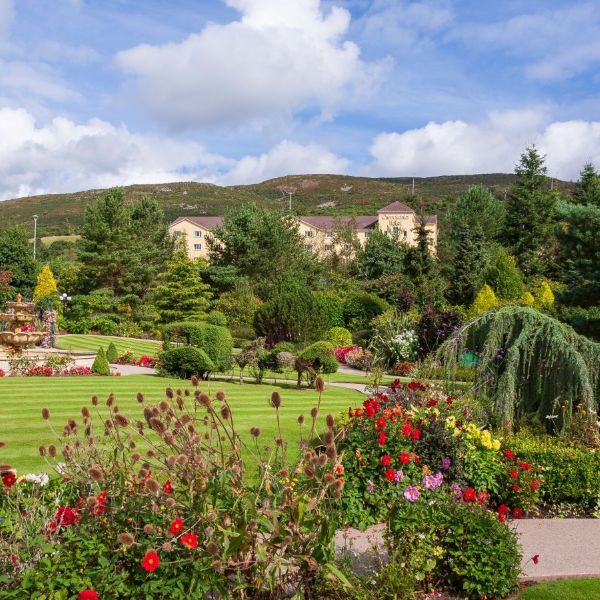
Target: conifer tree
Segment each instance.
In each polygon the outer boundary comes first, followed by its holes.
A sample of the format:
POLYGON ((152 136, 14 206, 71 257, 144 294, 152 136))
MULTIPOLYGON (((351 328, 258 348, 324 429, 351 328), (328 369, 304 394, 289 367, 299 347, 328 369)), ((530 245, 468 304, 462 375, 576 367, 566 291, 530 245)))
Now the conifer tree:
POLYGON ((206 317, 211 297, 210 288, 201 278, 201 269, 206 263, 202 260, 193 261, 188 257, 185 247, 185 238, 181 238, 173 254, 172 258, 168 261, 166 270, 160 277, 161 284, 154 291, 154 303, 159 313, 161 322, 166 323, 189 320, 201 320, 206 317))
POLYGON ((93 363, 91 371, 99 375, 110 375, 110 367, 105 353, 102 346, 98 351, 93 363))
POLYGON ((506 218, 503 237, 506 247, 509 247, 516 258, 520 268, 527 276, 543 274, 548 268, 551 245, 554 211, 556 195, 548 189, 546 173, 545 159, 538 151, 534 145, 526 149, 515 169, 517 179, 507 200, 506 218))
POLYGON ((554 305, 555 297, 550 285, 547 280, 542 280, 535 288, 533 292, 534 302, 533 307, 539 309, 544 308, 548 308, 554 305))
POLYGON ((50 266, 46 263, 38 275, 37 282, 33 296, 33 300, 44 308, 47 309, 57 305, 58 303, 58 296, 57 285, 50 266))
POLYGON ((491 258, 490 263, 483 274, 484 280, 494 291, 498 298, 505 300, 516 300, 522 297, 525 289, 522 275, 517 266, 515 258, 508 253, 506 249, 502 247, 498 247, 491 258))
POLYGON ((580 173, 580 178, 575 187, 572 200, 578 204, 600 206, 600 176, 591 162, 587 162, 580 173))
POLYGON ((478 228, 473 233, 467 224, 459 231, 458 237, 455 241, 455 249, 448 273, 450 285, 447 295, 451 303, 458 305, 469 305, 473 302, 475 295, 482 285, 482 274, 486 261, 483 236, 478 228))
POLYGON ((110 342, 109 346, 107 347, 106 354, 106 358, 109 363, 114 363, 119 356, 117 349, 114 343, 110 342))
POLYGON ((474 317, 486 312, 497 306, 499 303, 495 293, 489 285, 485 284, 478 293, 469 311, 469 316, 474 317))

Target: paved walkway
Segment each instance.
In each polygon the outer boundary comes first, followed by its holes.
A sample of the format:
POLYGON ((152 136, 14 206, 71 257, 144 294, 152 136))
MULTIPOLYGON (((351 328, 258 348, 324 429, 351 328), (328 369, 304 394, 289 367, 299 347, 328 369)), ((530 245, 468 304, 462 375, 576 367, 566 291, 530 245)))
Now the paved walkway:
MULTIPOLYGON (((538 581, 549 579, 593 577, 600 577, 600 519, 524 519, 513 522, 523 549, 522 575, 521 579, 538 581), (532 558, 539 554, 538 565, 534 564, 532 558)), ((336 549, 339 554, 346 553, 351 559, 356 568, 365 572, 387 558, 383 541, 384 525, 376 525, 363 532, 350 528, 337 532, 335 537, 336 549)))

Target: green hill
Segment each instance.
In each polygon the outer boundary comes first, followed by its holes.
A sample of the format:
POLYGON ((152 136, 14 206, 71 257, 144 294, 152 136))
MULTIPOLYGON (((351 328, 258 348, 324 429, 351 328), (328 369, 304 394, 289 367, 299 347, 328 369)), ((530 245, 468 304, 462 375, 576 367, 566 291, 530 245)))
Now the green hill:
MULTIPOLYGON (((169 220, 181 215, 223 215, 230 207, 252 200, 264 205, 275 206, 289 203, 288 191, 292 192, 293 211, 300 214, 325 214, 334 215, 371 214, 394 200, 400 199, 416 208, 443 214, 449 202, 471 185, 484 184, 501 198, 514 180, 514 174, 483 174, 464 176, 445 176, 414 179, 416 198, 411 198, 413 178, 370 178, 333 175, 299 175, 282 177, 251 185, 221 187, 213 184, 192 182, 124 186, 126 197, 130 202, 143 195, 150 195, 156 198, 169 220), (417 206, 417 202, 422 202, 422 207, 417 206)), ((93 202, 105 190, 90 190, 82 192, 33 196, 0 202, 0 229, 17 224, 30 225, 34 214, 39 215, 38 232, 43 236, 77 234, 82 223, 84 207, 93 202)), ((574 184, 554 180, 554 188, 568 193, 574 184)))

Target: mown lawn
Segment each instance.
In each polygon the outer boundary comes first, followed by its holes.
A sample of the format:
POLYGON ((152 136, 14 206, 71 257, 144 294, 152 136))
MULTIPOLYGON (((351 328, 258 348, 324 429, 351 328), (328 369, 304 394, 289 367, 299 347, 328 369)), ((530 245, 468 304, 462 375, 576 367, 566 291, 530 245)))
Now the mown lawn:
POLYGON ((58 337, 56 343, 57 348, 65 350, 84 351, 97 352, 101 347, 105 350, 112 341, 114 343, 119 353, 129 349, 133 351, 138 358, 143 355, 154 356, 158 353, 160 344, 157 342, 149 340, 142 340, 120 337, 93 335, 87 335, 67 334, 58 337))
POLYGON ((566 580, 542 583, 534 585, 523 591, 519 598, 521 600, 600 600, 600 579, 582 579, 580 580, 566 580))
MULTIPOLYGON (((47 470, 46 462, 38 454, 39 445, 52 443, 54 438, 47 423, 41 417, 41 409, 46 406, 51 412, 51 422, 60 434, 69 416, 81 423, 81 409, 83 405, 91 406, 90 399, 95 393, 101 400, 102 411, 107 411, 103 403, 111 391, 116 395, 116 402, 123 414, 136 418, 141 417, 140 405, 136 401, 137 392, 143 392, 148 403, 155 403, 163 399, 167 386, 184 388, 187 382, 177 379, 169 379, 145 375, 117 377, 75 377, 29 378, 7 377, 0 379, 0 440, 7 444, 0 452, 0 463, 9 463, 21 473, 47 470)), ((286 385, 261 385, 211 381, 199 386, 206 392, 225 391, 232 408, 234 420, 242 436, 249 440, 249 428, 256 425, 262 429, 264 443, 272 442, 275 432, 274 410, 269 404, 271 393, 278 389, 282 397, 281 419, 283 434, 289 441, 290 451, 297 452, 298 427, 296 421, 298 414, 305 414, 308 422, 310 409, 315 405, 317 398, 315 390, 298 390, 286 385)), ((324 391, 321 414, 321 422, 328 412, 336 415, 351 406, 358 406, 365 397, 357 391, 331 387, 324 391)))

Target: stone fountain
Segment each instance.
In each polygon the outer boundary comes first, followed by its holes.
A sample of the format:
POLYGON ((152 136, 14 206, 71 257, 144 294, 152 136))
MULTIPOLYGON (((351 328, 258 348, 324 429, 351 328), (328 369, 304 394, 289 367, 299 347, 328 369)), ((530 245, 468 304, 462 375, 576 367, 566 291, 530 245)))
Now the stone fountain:
POLYGON ((18 294, 15 302, 7 302, 7 312, 0 314, 0 322, 2 325, 2 330, 0 330, 0 343, 8 347, 12 352, 19 353, 29 345, 37 343, 44 337, 45 332, 35 331, 35 308, 33 304, 22 302, 21 294, 18 294))

